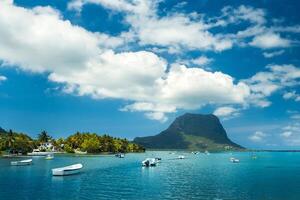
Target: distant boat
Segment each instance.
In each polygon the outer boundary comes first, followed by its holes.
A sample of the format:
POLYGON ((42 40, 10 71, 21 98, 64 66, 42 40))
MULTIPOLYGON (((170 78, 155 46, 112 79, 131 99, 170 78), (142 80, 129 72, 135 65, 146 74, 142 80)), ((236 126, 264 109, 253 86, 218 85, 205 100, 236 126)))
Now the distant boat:
POLYGON ((46 160, 50 160, 54 159, 54 158, 53 154, 48 154, 45 158, 46 160))
POLYGON ((17 161, 13 161, 12 160, 11 165, 16 166, 20 166, 31 165, 32 163, 32 159, 29 159, 25 160, 17 161))
POLYGON ((52 169, 52 175, 55 176, 62 176, 76 174, 80 172, 83 167, 83 165, 79 163, 80 164, 76 164, 64 167, 52 169))
POLYGON ((231 157, 230 160, 232 163, 239 163, 240 162, 239 159, 237 159, 233 157, 231 157))
POLYGON ((200 153, 197 151, 195 152, 191 152, 191 153, 196 155, 200 153))
POLYGON ((184 159, 186 157, 182 155, 181 155, 177 157, 179 158, 177 159, 184 159))
POLYGON ((143 161, 142 162, 142 166, 147 167, 153 167, 157 165, 157 162, 155 158, 148 158, 143 161))
POLYGON ((119 153, 115 155, 116 157, 121 158, 125 158, 125 154, 119 153))
POLYGON ((46 156, 50 153, 52 152, 43 152, 38 149, 34 149, 31 153, 27 153, 27 155, 32 156, 46 156))
POLYGON ((82 155, 87 154, 87 151, 81 151, 76 149, 74 150, 75 154, 84 154, 82 155))

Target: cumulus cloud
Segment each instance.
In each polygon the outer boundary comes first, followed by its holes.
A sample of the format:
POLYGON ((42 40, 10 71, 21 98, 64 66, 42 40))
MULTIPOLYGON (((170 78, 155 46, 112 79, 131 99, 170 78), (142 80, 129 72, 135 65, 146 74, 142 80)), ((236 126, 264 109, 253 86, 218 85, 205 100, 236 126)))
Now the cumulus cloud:
MULTIPOLYGON (((91 32, 81 27, 72 24, 67 20, 63 19, 60 12, 50 7, 37 7, 30 9, 16 6, 10 1, 0 1, 0 59, 8 66, 17 66, 24 70, 39 73, 46 73, 51 81, 61 84, 64 92, 81 96, 85 95, 97 99, 111 98, 127 100, 129 102, 121 111, 142 112, 150 119, 158 120, 163 122, 167 120, 167 113, 171 113, 181 109, 198 109, 205 105, 232 105, 245 106, 251 102, 262 107, 270 104, 265 98, 274 92, 285 87, 291 87, 298 84, 297 80, 300 76, 299 69, 292 65, 278 65, 268 66, 268 72, 261 72, 246 80, 238 81, 231 76, 222 72, 211 72, 204 69, 175 64, 170 64, 164 59, 149 51, 122 52, 114 50, 128 40, 138 37, 140 45, 147 44, 167 47, 176 51, 181 48, 219 51, 231 48, 232 42, 226 35, 214 34, 209 31, 210 25, 197 16, 175 13, 161 17, 157 15, 157 9, 158 1, 150 1, 140 0, 134 1, 120 0, 116 1, 106 0, 75 0, 68 4, 70 8, 80 10, 85 3, 96 3, 110 9, 126 13, 126 21, 132 25, 130 32, 126 32, 114 37, 100 32, 91 32), (181 30, 185 30, 184 35, 181 30)), ((240 7, 237 12, 238 18, 232 20, 231 24, 241 20, 246 20, 254 24, 264 24, 262 10, 253 15, 257 10, 247 7, 240 7)), ((206 65, 212 60, 203 56, 190 61, 191 63, 206 65)), ((238 112, 228 109, 219 109, 218 113, 236 114, 238 112)))
MULTIPOLYGON (((30 9, 23 8, 2 2, 0 7, 4 10, 0 14, 0 57, 8 65, 16 64, 24 70, 39 73, 47 73, 49 80, 63 85, 63 91, 71 94, 91 96, 96 99, 111 98, 127 100, 131 103, 123 108, 123 110, 144 112, 148 118, 163 121, 167 120, 166 113, 175 112, 179 109, 196 109, 208 104, 244 104, 249 93, 249 88, 245 83, 236 81, 230 76, 221 72, 209 72, 199 68, 190 68, 184 65, 173 64, 167 70, 168 62, 153 53, 146 51, 117 53, 108 47, 118 45, 115 39, 109 36, 105 36, 101 33, 92 33, 63 19, 57 11, 49 7, 42 7, 30 9)), ((145 12, 138 9, 133 12, 145 12)))
MULTIPOLYGON (((299 80, 300 76, 300 69, 292 65, 268 65, 267 68, 268 71, 259 72, 250 78, 243 81, 248 84, 252 92, 249 101, 259 106, 264 107, 269 106, 270 102, 266 98, 275 92, 285 88, 292 88, 297 86, 300 84, 299 80)), ((289 96, 287 94, 286 98, 289 96)))
POLYGON ((249 137, 250 140, 254 142, 262 142, 267 136, 268 135, 260 131, 256 131, 255 133, 250 136, 249 137))
POLYGON ((191 60, 192 63, 196 65, 203 66, 210 64, 213 60, 212 58, 209 58, 205 56, 201 56, 197 58, 191 60))
POLYGON ((283 47, 288 47, 290 46, 292 42, 290 40, 283 38, 278 34, 272 33, 264 33, 264 34, 256 36, 253 39, 251 43, 250 41, 250 45, 261 48, 266 49, 276 48, 283 47))

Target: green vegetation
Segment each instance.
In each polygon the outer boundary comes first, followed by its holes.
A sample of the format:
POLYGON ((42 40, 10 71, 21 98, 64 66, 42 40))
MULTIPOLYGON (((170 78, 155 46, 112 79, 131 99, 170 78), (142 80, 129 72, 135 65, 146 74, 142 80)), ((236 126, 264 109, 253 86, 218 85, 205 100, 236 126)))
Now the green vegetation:
POLYGON ((47 143, 51 143, 56 151, 66 152, 69 153, 73 153, 76 151, 80 151, 90 153, 98 153, 109 152, 113 153, 120 152, 124 153, 131 152, 143 152, 145 149, 141 146, 131 142, 125 139, 116 138, 106 135, 101 136, 94 133, 80 133, 78 132, 72 135, 65 139, 64 138, 54 139, 45 131, 41 132, 36 140, 31 138, 25 134, 21 133, 16 133, 11 130, 7 132, 0 128, 0 152, 5 151, 8 153, 18 153, 25 154, 32 151, 33 149, 38 148, 42 151, 47 151, 51 149, 42 148, 41 144, 47 143))
POLYGON ((85 151, 88 153, 115 152, 139 152, 144 151, 144 148, 141 146, 131 142, 125 139, 116 138, 106 135, 101 136, 94 133, 81 133, 77 132, 77 133, 68 137, 63 143, 64 143, 63 148, 66 152, 68 152, 72 153, 74 150, 85 151))
POLYGON ((0 133, 0 151, 7 151, 11 153, 26 153, 32 151, 32 150, 36 145, 36 141, 35 141, 25 134, 21 133, 16 133, 11 130, 8 131, 10 132, 3 131, 3 128, 0 133))

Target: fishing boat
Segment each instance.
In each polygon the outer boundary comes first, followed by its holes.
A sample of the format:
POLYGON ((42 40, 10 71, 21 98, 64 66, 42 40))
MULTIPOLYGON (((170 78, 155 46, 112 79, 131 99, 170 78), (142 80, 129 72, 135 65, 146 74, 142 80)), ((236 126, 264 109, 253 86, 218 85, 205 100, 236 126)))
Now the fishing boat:
POLYGON ((49 154, 44 158, 47 160, 52 160, 54 158, 53 154, 49 154))
POLYGON ((28 159, 24 160, 18 161, 13 161, 12 160, 11 165, 16 166, 20 166, 31 165, 32 163, 32 159, 28 159))
POLYGON ((157 165, 157 162, 155 158, 148 158, 143 161, 142 162, 142 166, 147 167, 153 167, 157 165))
POLYGON ((182 155, 181 155, 177 157, 179 158, 177 159, 184 159, 186 157, 182 155))
POLYGON ((230 160, 232 163, 239 163, 240 162, 239 159, 237 159, 233 157, 231 157, 230 160))
POLYGON ((60 176, 71 175, 79 173, 83 167, 83 165, 79 163, 80 164, 76 164, 64 167, 52 169, 52 175, 55 176, 60 176))

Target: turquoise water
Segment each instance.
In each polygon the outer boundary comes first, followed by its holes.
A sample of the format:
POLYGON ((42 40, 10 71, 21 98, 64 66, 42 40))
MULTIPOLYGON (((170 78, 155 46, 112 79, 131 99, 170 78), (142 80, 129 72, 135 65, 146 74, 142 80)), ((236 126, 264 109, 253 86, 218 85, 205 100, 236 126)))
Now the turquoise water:
POLYGON ((39 199, 44 200, 69 200, 84 199, 88 200, 107 199, 185 199, 238 200, 256 199, 261 200, 275 199, 282 200, 293 199, 300 200, 300 153, 257 153, 258 158, 253 160, 250 153, 234 153, 233 157, 240 158, 240 164, 232 163, 228 161, 232 155, 223 153, 206 155, 195 155, 188 153, 178 153, 173 155, 168 152, 149 152, 138 154, 127 154, 124 159, 116 158, 111 156, 76 157, 56 156, 54 160, 46 160, 42 157, 33 158, 34 165, 18 167, 9 164, 12 159, 0 159, 0 200, 24 199, 33 200, 39 199), (83 163, 84 171, 77 175, 62 177, 52 177, 50 169, 76 163, 83 163), (156 168, 142 168, 140 163, 145 158, 153 156, 161 157, 162 161, 156 168), (186 159, 181 160, 175 159, 179 155, 185 155, 186 159))

